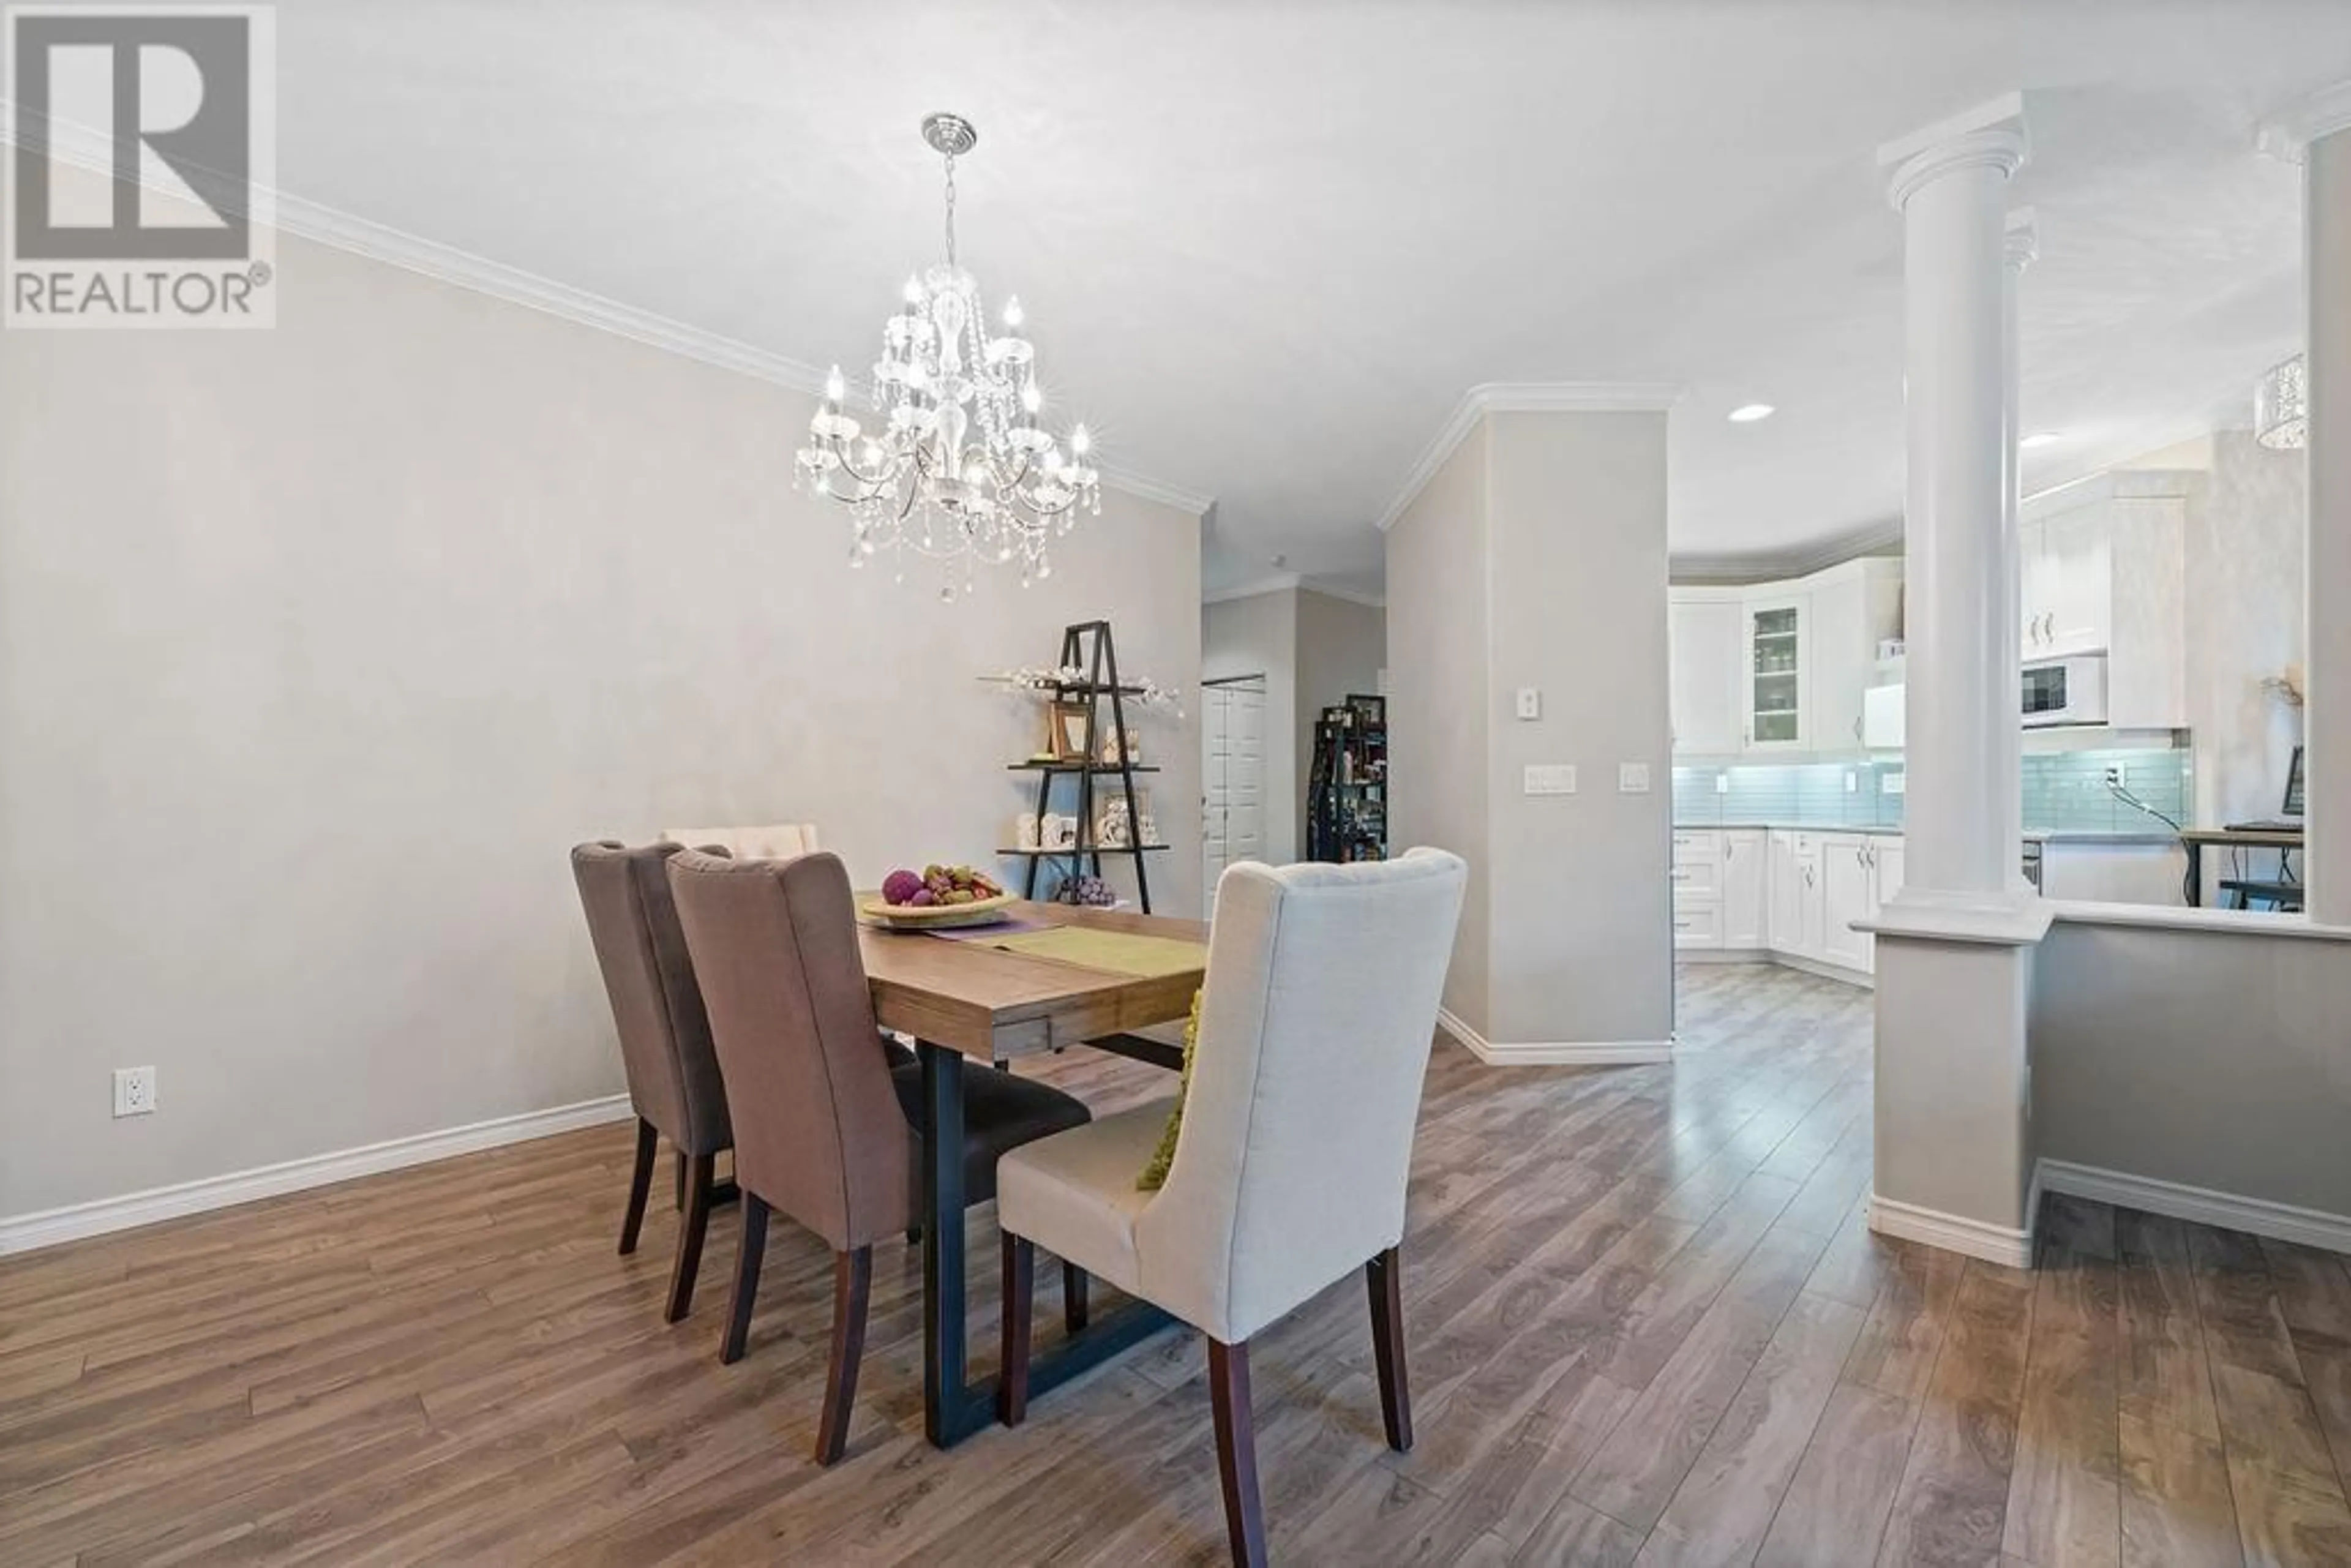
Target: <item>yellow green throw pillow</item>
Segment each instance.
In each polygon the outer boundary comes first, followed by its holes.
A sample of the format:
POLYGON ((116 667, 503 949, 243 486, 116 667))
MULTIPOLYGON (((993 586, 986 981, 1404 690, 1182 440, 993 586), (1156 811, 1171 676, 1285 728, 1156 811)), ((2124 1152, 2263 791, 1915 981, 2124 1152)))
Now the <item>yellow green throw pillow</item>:
POLYGON ((1156 1191, 1162 1189, 1176 1154, 1200 1023, 1201 992, 1196 991, 1183 1037, 1183 1051, 1178 1093, 1159 1144, 1135 1185, 1140 1191, 1156 1191))

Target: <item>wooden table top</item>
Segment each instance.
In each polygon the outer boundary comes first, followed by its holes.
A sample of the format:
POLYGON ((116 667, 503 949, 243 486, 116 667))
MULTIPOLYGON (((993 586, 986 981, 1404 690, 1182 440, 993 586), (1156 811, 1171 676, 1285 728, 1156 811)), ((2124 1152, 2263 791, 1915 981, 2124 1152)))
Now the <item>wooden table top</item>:
POLYGON ((2304 846, 2305 833, 2299 830, 2252 830, 2220 828, 2190 828, 2180 831, 2179 837, 2184 841, 2206 844, 2266 848, 2297 849, 2304 846))
MULTIPOLYGON (((1186 1018, 1204 967, 1156 977, 1110 972, 919 932, 893 931, 861 922, 861 946, 878 1023, 985 1061, 1008 1059, 1186 1018)), ((1037 924, 1085 926, 1205 944, 1208 928, 1203 922, 1022 901, 1008 907, 1008 914, 1037 924)))

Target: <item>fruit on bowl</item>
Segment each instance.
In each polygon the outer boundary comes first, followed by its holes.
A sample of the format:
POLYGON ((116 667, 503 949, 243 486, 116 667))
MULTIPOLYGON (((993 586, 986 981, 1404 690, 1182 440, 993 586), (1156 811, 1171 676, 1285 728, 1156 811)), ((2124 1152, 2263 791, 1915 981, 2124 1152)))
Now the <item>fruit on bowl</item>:
POLYGON ((944 866, 933 863, 918 874, 904 869, 893 870, 884 881, 882 891, 884 903, 892 906, 921 908, 969 904, 1003 896, 1003 889, 989 876, 967 865, 944 866))

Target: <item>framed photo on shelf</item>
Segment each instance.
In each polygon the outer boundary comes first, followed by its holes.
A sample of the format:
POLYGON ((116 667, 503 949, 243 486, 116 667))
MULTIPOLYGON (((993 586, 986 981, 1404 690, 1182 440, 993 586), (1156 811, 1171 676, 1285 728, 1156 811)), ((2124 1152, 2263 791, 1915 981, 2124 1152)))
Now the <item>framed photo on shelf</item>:
POLYGON ((1055 702, 1048 709, 1047 749, 1056 761, 1084 762, 1091 760, 1092 754, 1092 718, 1091 706, 1087 704, 1055 702))
POLYGON ((1098 847, 1123 849, 1154 841, 1152 835, 1155 828, 1147 790, 1137 789, 1134 792, 1134 814, 1131 819, 1128 802, 1123 793, 1105 795, 1098 804, 1094 842, 1098 847))

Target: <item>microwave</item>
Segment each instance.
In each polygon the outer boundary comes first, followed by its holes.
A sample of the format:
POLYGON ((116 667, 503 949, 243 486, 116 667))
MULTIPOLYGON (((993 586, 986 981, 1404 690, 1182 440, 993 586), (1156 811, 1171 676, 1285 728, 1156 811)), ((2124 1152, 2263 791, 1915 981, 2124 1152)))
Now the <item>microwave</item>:
POLYGON ((2029 662, 2022 669, 2021 716, 2023 727, 2096 726, 2107 723, 2107 659, 2103 655, 2087 655, 2029 662))

